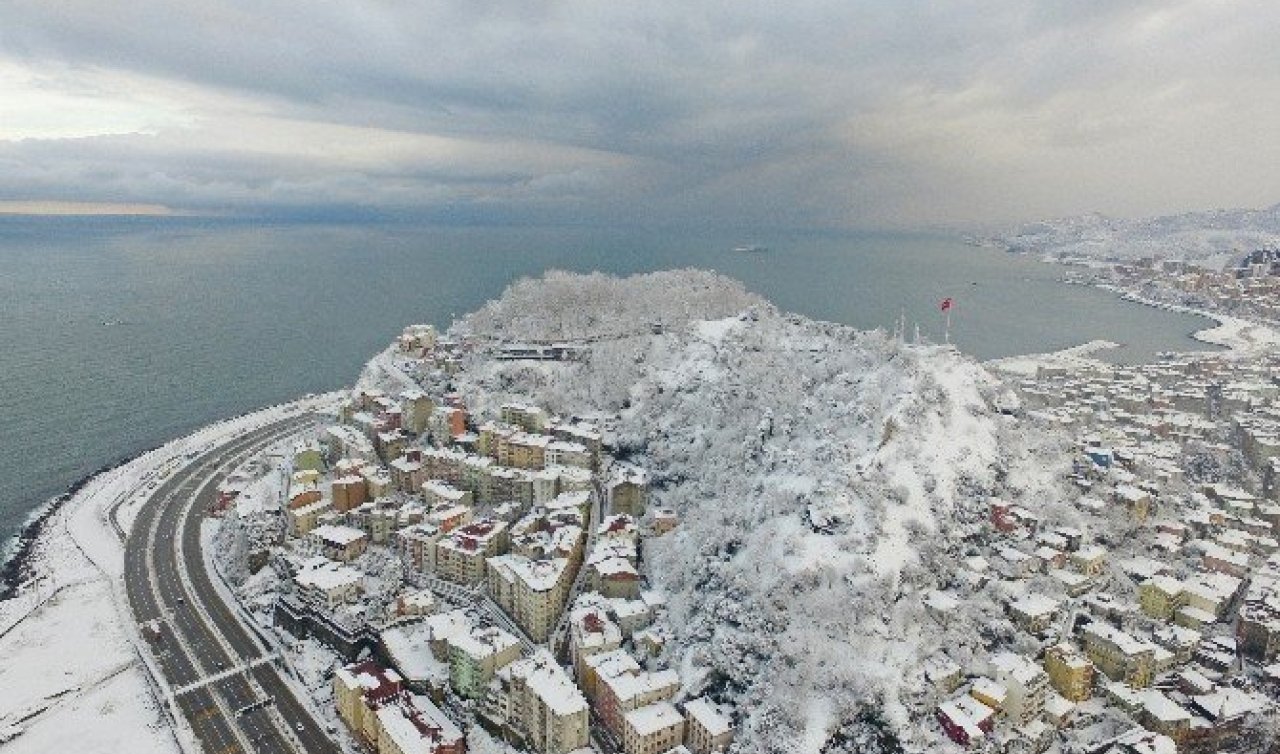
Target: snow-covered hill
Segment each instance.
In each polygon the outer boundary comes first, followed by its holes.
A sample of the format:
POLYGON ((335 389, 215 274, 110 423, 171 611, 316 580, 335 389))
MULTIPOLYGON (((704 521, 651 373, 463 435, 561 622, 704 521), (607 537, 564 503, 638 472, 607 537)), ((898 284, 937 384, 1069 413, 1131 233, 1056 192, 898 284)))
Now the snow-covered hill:
POLYGON ((1217 268, 1239 259, 1251 251, 1280 243, 1280 204, 1264 209, 1213 210, 1142 219, 1117 219, 1095 214, 1028 224, 993 236, 985 241, 1013 251, 1040 254, 1060 259, 1076 258, 1084 260, 1109 261, 1131 260, 1146 257, 1187 261, 1217 268))
POLYGON ((558 274, 522 282, 454 328, 477 339, 597 338, 583 362, 502 362, 476 352, 452 381, 480 415, 509 399, 531 400, 559 413, 604 417, 616 453, 653 471, 656 504, 676 509, 682 523, 674 533, 648 541, 644 555, 646 575, 667 597, 673 638, 660 664, 678 668, 689 691, 731 700, 745 716, 738 742, 746 752, 934 750, 943 743, 920 701, 920 662, 944 646, 954 658, 978 657, 979 626, 1005 622, 989 598, 974 597, 971 610, 945 633, 924 611, 926 592, 949 586, 980 530, 989 494, 1010 495, 1003 481, 1014 477, 1026 499, 1057 500, 1052 473, 1040 469, 1043 457, 990 406, 999 386, 977 363, 945 348, 904 346, 880 332, 865 332, 784 313, 729 280, 704 272, 680 271, 625 278, 558 274))

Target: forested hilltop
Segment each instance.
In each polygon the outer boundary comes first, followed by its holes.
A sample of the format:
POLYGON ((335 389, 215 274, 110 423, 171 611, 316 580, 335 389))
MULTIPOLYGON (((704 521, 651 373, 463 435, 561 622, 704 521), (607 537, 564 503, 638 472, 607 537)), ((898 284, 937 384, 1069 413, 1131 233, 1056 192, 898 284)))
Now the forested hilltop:
MULTIPOLYGON (((651 470, 654 502, 680 514, 677 531, 648 541, 643 557, 644 576, 667 598, 670 641, 656 665, 678 668, 686 691, 734 703, 743 719, 737 746, 744 751, 923 751, 940 744, 921 668, 940 651, 970 670, 995 646, 1011 642, 1015 633, 993 598, 959 584, 962 558, 978 552, 990 495, 1032 501, 1051 523, 1061 475, 1045 459, 1066 456, 1047 452, 994 409, 1000 387, 977 363, 944 347, 904 345, 880 331, 866 332, 783 313, 729 279, 700 271, 675 271, 626 278, 558 273, 516 283, 500 298, 455 324, 450 335, 478 344, 446 386, 478 402, 467 407, 482 416, 507 401, 531 401, 561 414, 591 417, 603 424, 613 455, 651 470), (487 349, 502 342, 586 342, 581 359, 561 361, 494 360, 487 349), (942 627, 925 608, 934 589, 963 590, 967 606, 942 627)), ((384 379, 377 359, 365 374, 366 383, 384 379)))

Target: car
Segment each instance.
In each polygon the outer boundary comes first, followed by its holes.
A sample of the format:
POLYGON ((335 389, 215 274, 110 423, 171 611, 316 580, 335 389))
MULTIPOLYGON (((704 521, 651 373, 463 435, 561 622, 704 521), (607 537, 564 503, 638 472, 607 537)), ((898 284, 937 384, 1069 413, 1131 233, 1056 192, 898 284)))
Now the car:
POLYGON ((217 660, 215 663, 216 668, 220 670, 224 669, 225 668, 225 664, 222 660, 217 660))
POLYGON ((185 598, 181 596, 178 596, 176 600, 177 605, 178 604, 185 604, 185 598))
POLYGON ((305 726, 300 722, 295 724, 296 731, 300 733, 305 732, 305 726))

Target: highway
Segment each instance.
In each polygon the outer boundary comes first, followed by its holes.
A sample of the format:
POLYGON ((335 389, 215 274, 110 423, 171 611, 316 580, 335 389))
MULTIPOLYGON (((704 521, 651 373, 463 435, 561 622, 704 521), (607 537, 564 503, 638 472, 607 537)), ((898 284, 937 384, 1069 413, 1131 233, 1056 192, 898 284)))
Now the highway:
POLYGON ((154 620, 161 624, 160 637, 149 646, 177 707, 188 722, 203 751, 213 754, 244 752, 339 754, 340 750, 297 698, 282 678, 277 657, 251 634, 214 586, 206 570, 200 547, 200 527, 217 493, 217 485, 244 460, 269 445, 314 423, 313 416, 295 416, 253 431, 195 457, 152 492, 140 510, 125 544, 125 587, 131 610, 140 626, 154 620))

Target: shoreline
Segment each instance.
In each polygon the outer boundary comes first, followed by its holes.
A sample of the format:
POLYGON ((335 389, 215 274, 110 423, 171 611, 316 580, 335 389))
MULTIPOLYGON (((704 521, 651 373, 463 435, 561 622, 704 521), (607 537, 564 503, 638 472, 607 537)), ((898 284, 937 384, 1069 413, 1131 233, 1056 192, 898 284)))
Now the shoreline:
POLYGON ((22 525, 6 544, 4 558, 0 565, 0 602, 15 598, 32 576, 31 569, 33 555, 47 528, 64 506, 97 477, 122 467, 163 446, 162 444, 141 451, 135 454, 104 465, 82 476, 70 484, 63 492, 33 508, 22 525))
POLYGON ((1104 282, 1094 286, 1115 293, 1124 300, 1166 311, 1200 316, 1215 322, 1215 326, 1199 329, 1188 336, 1201 343, 1218 347, 1222 351, 1187 352, 1192 353, 1223 353, 1238 357, 1250 355, 1259 349, 1280 346, 1280 334, 1270 325, 1250 321, 1233 315, 1217 313, 1185 305, 1158 301, 1104 282))
MULTIPOLYGON (((1280 347, 1280 333, 1269 325, 1252 322, 1231 315, 1218 313, 1181 304, 1170 303, 1148 298, 1110 283, 1079 282, 1063 279, 1064 284, 1086 286, 1108 291, 1124 301, 1169 312, 1196 316, 1209 320, 1211 324, 1188 333, 1188 337, 1199 343, 1213 348, 1179 350, 1171 352, 1186 355, 1221 355, 1233 358, 1245 358, 1261 350, 1280 347)), ((981 362, 984 367, 1010 375, 1032 377, 1040 366, 1074 370, 1084 368, 1103 368, 1116 365, 1093 356, 1099 352, 1123 346, 1110 341, 1099 339, 1053 351, 992 359, 981 362)))
POLYGON ((90 484, 103 475, 121 468, 173 444, 182 442, 211 428, 238 421, 261 412, 306 402, 312 396, 303 396, 294 400, 243 412, 237 415, 216 420, 183 435, 176 436, 135 453, 105 464, 70 483, 64 491, 33 508, 18 529, 6 542, 0 566, 0 603, 16 598, 32 577, 32 562, 36 549, 59 512, 90 484))

